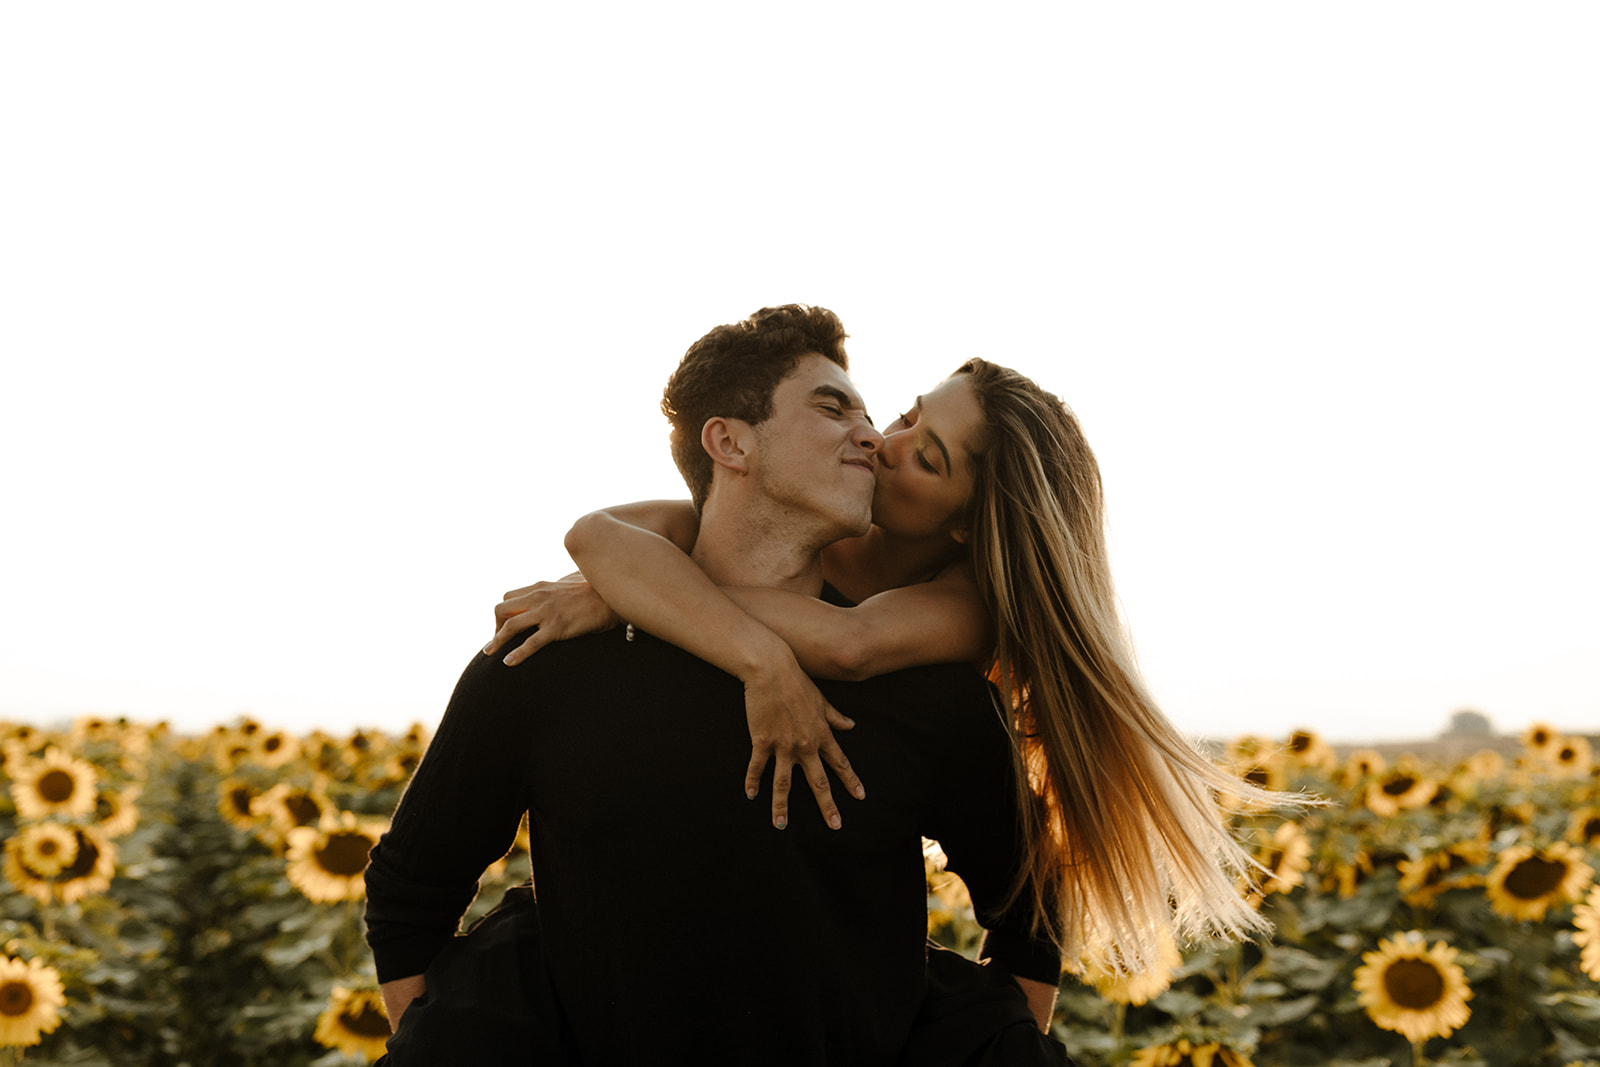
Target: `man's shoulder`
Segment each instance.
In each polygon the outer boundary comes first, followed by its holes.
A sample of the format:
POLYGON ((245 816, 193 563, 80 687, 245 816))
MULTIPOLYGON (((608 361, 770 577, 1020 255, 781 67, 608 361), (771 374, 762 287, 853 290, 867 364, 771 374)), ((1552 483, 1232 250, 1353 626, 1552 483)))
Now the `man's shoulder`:
POLYGON ((832 682, 823 686, 827 696, 853 704, 906 710, 920 718, 934 718, 972 723, 997 722, 998 693, 984 676, 967 664, 939 664, 912 667, 856 682, 832 682))

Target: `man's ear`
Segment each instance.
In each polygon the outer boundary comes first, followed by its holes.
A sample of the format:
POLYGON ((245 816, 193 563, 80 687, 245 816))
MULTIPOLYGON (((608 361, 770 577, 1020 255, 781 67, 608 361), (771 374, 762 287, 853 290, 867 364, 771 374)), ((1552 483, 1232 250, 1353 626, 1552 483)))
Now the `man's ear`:
POLYGON ((969 531, 963 528, 961 529, 954 529, 950 531, 950 535, 954 541, 965 546, 969 543, 969 531))
POLYGON ((748 473, 754 450, 754 437, 751 427, 742 420, 718 416, 707 420, 702 429, 702 446, 715 465, 742 474, 748 473))

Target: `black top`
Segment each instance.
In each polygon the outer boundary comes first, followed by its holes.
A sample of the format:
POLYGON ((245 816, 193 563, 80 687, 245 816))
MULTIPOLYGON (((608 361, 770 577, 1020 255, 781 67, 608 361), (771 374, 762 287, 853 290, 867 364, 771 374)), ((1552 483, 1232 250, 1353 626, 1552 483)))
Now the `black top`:
POLYGON ((910 1031, 925 990, 926 895, 920 837, 936 838, 967 885, 989 936, 985 952, 1012 973, 1054 984, 1061 964, 1053 944, 1026 936, 1026 907, 1002 917, 995 910, 1020 862, 1008 740, 986 682, 965 666, 919 668, 856 683, 820 683, 831 703, 858 723, 840 741, 870 792, 862 803, 839 793, 844 829, 827 829, 803 780, 794 781, 787 831, 770 826, 770 793, 746 800, 741 775, 750 751, 740 682, 665 642, 617 630, 549 645, 517 668, 478 653, 469 665, 368 869, 367 933, 381 982, 420 973, 454 933, 483 870, 511 847, 522 813, 528 810, 544 955, 562 1012, 587 1062, 892 1063, 910 1031))

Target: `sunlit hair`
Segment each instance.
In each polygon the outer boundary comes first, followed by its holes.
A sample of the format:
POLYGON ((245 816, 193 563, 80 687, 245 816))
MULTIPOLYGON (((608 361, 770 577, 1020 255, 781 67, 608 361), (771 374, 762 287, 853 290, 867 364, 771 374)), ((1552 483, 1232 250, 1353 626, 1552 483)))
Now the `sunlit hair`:
POLYGON ((1052 903, 1035 916, 1070 958, 1103 958, 1134 970, 1161 959, 1161 933, 1242 938, 1269 926, 1243 898, 1236 881, 1252 864, 1226 825, 1217 798, 1268 797, 1215 765, 1167 720, 1143 684, 1113 591, 1105 540, 1102 484, 1097 463, 1075 416, 1059 399, 1015 371, 976 358, 961 366, 984 413, 986 427, 973 452, 976 478, 968 516, 973 561, 982 598, 995 619, 998 636, 991 677, 1010 703, 1029 859, 1012 893, 1052 903))
POLYGON ((670 445, 673 457, 689 488, 696 512, 703 506, 711 485, 713 464, 701 445, 701 430, 712 417, 736 418, 754 426, 771 416, 773 392, 805 353, 818 353, 848 371, 844 342, 847 336, 837 315, 824 308, 796 304, 761 309, 741 322, 716 327, 692 345, 667 383, 660 407, 671 423, 670 445))

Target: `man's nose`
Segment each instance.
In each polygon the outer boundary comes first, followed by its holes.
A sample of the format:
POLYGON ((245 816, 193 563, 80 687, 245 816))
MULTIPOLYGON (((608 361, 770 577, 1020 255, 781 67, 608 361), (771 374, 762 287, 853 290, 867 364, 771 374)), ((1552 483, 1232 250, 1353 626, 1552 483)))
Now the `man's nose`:
POLYGON ((869 424, 863 424, 857 436, 857 445, 870 453, 876 454, 881 450, 885 442, 884 436, 874 427, 869 424))

